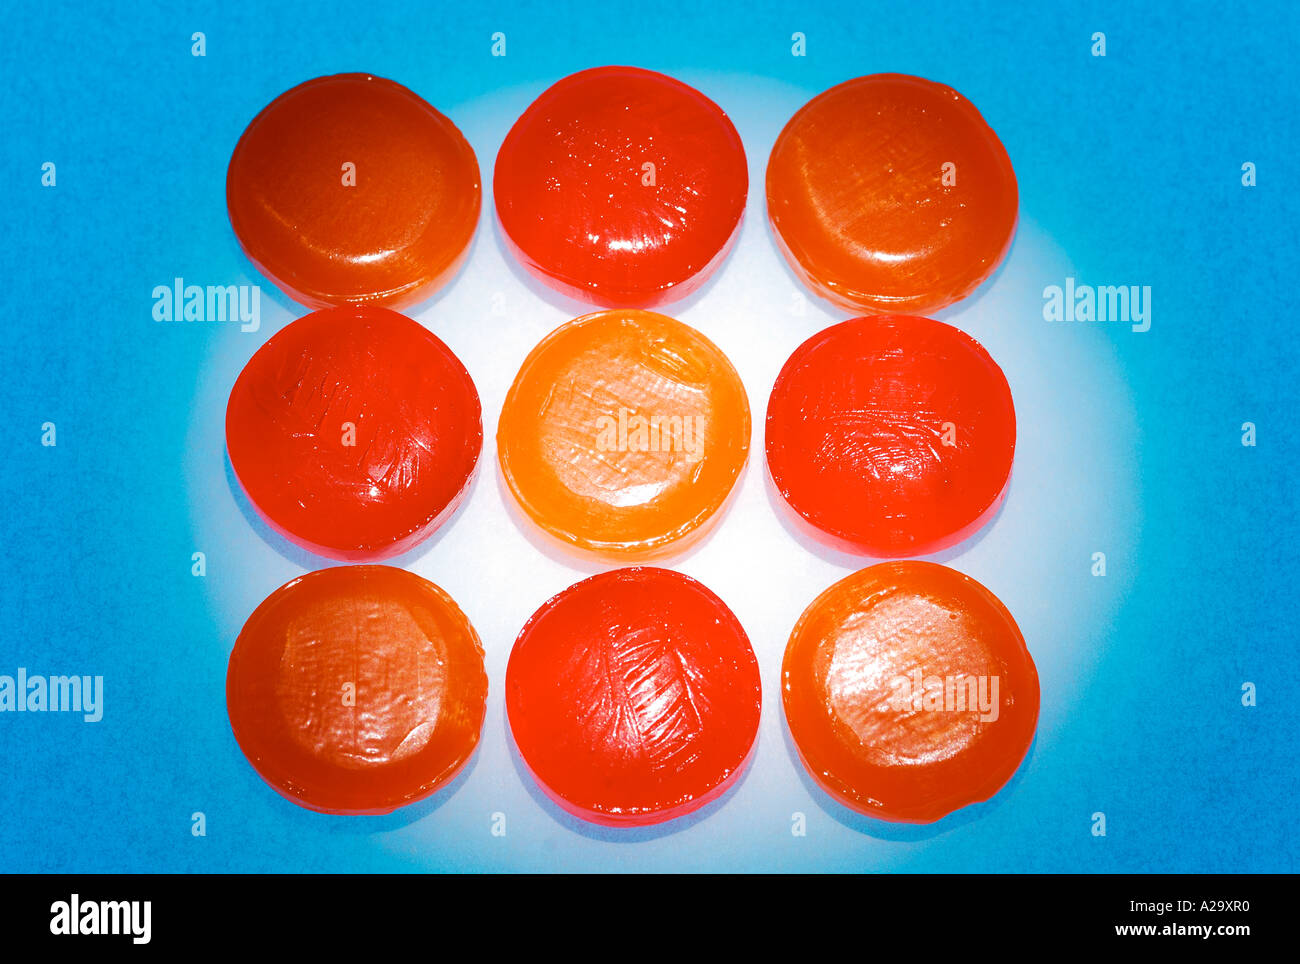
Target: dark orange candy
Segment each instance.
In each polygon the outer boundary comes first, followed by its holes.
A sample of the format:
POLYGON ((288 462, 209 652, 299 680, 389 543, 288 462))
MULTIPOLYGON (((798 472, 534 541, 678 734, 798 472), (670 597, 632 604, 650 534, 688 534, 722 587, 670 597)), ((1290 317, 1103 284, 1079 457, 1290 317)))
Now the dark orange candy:
POLYGON ((691 812, 722 794, 741 774, 757 735, 761 700, 758 666, 744 630, 726 605, 699 582, 675 572, 649 566, 609 571, 576 584, 545 603, 523 628, 510 655, 506 680, 506 704, 510 728, 522 758, 543 789, 561 807, 582 819, 608 825, 632 825, 662 822, 691 812))
POLYGON ((568 76, 544 92, 515 123, 498 152, 494 176, 495 204, 505 236, 520 263, 545 283, 574 298, 609 307, 653 307, 685 296, 701 284, 726 255, 741 221, 748 188, 747 167, 742 142, 726 113, 700 92, 665 75, 632 67, 601 67, 568 76))
POLYGON ((976 340, 953 326, 919 317, 887 316, 855 319, 832 326, 804 342, 783 366, 771 393, 766 418, 766 454, 773 481, 788 505, 826 542, 841 549, 882 557, 935 553, 970 536, 992 517, 1001 503, 1010 478, 1016 439, 1015 411, 1009 386, 999 367, 976 340))
POLYGON ((238 637, 227 668, 227 706, 232 730, 247 759, 270 786, 298 805, 324 813, 381 814, 426 796, 450 782, 476 749, 485 712, 488 685, 479 638, 465 616, 445 592, 413 573, 385 566, 346 566, 311 572, 280 587, 253 612, 238 637))
POLYGON ((797 112, 778 137, 770 157, 766 180, 769 216, 779 245, 793 269, 813 291, 849 311, 872 313, 928 313, 966 297, 994 271, 1010 247, 1018 216, 1018 190, 1012 165, 999 139, 968 100, 949 87, 907 75, 881 74, 853 79, 819 95, 797 112))
POLYGON ((404 308, 429 296, 453 275, 466 255, 480 212, 481 192, 477 160, 467 141, 448 119, 411 91, 389 80, 365 74, 342 74, 309 80, 276 98, 250 123, 234 150, 228 169, 227 196, 230 224, 249 258, 289 296, 310 307, 365 302, 404 308))
POLYGON ((887 562, 857 572, 830 587, 804 611, 790 638, 781 668, 784 712, 802 763, 820 786, 846 806, 882 820, 930 823, 965 805, 989 799, 1013 776, 1033 741, 1039 710, 1039 683, 1036 668, 1014 619, 995 595, 973 579, 932 562, 887 562))
POLYGON ((248 362, 231 391, 226 418, 227 445, 233 470, 253 505, 272 527, 295 543, 321 555, 344 560, 379 560, 413 548, 455 510, 468 490, 482 444, 480 402, 470 376, 449 348, 420 324, 396 312, 373 306, 352 306, 321 310, 298 319, 273 336, 248 362))

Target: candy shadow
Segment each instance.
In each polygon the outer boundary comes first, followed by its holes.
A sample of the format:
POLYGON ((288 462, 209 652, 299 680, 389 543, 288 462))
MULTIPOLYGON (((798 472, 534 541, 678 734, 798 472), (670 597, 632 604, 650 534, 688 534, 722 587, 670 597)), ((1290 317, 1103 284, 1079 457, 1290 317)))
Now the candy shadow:
POLYGON ((748 462, 735 482, 723 505, 703 525, 707 527, 703 533, 691 533, 664 547, 642 554, 605 554, 576 546, 564 541, 541 528, 523 511, 501 472, 497 472, 497 488, 500 499, 514 528, 540 553, 553 562, 591 576, 612 569, 636 566, 654 566, 674 568, 687 561, 714 539, 738 500, 735 496, 748 470, 748 462), (684 546, 673 548, 684 541, 684 546))
MULTIPOLYGON (((857 571, 880 562, 895 561, 901 557, 878 557, 838 549, 822 541, 811 532, 812 524, 798 516, 781 495, 769 471, 764 470, 765 491, 769 504, 786 532, 806 550, 815 556, 834 565, 857 571)), ((997 510, 977 531, 964 540, 936 553, 906 557, 926 560, 946 565, 978 546, 997 523, 1010 500, 1014 476, 1013 472, 997 510)))
POLYGON ((245 258, 245 262, 251 270, 252 276, 261 279, 263 283, 259 287, 263 298, 267 297, 288 316, 282 325, 276 329, 278 331, 314 310, 292 299, 281 289, 274 282, 257 272, 256 267, 245 258))
POLYGON ((706 819, 724 806, 749 776, 761 736, 757 735, 740 773, 722 794, 699 809, 662 823, 625 827, 612 827, 589 822, 573 815, 553 801, 540 786, 527 767, 517 747, 509 724, 508 713, 503 705, 502 716, 512 763, 520 780, 535 803, 558 823, 570 831, 586 838, 607 843, 632 844, 668 837, 694 826, 706 819))
POLYGON ((423 324, 432 331, 432 325, 426 323, 418 317, 435 310, 441 302, 449 296, 457 283, 466 273, 468 267, 477 256, 484 230, 481 224, 475 231, 456 271, 444 281, 442 285, 418 302, 396 310, 405 315, 423 324))
POLYGON ((763 215, 763 233, 770 248, 775 254, 775 259, 779 264, 781 270, 794 291, 804 296, 814 313, 819 310, 830 313, 834 316, 816 329, 818 331, 854 317, 859 317, 862 313, 850 314, 848 309, 827 299, 810 288, 804 280, 798 276, 783 252, 770 219, 764 196, 763 215))
POLYGON ((497 488, 499 497, 514 528, 534 549, 551 561, 582 573, 587 577, 620 566, 616 560, 606 559, 593 553, 583 553, 576 547, 570 546, 539 527, 528 518, 519 507, 502 473, 497 472, 497 488))
POLYGON ((982 819, 1001 806, 1003 802, 1022 781, 1036 750, 1038 739, 1037 729, 1026 755, 1009 780, 987 800, 967 805, 934 822, 922 824, 888 821, 867 816, 842 804, 823 789, 810 775, 800 758, 784 713, 782 713, 782 732, 788 755, 801 781, 810 795, 824 813, 848 829, 877 839, 896 842, 921 842, 932 839, 982 819))
POLYGON ((928 317, 959 327, 953 319, 967 311, 976 308, 994 287, 1011 261, 1020 234, 1019 223, 1011 244, 995 271, 987 278, 969 295, 933 313, 928 317))
MULTIPOLYGON (((270 526, 253 505, 238 480, 227 450, 223 446, 224 467, 227 486, 240 512, 251 529, 269 546, 288 561, 307 571, 346 565, 365 564, 359 560, 340 560, 316 554, 294 543, 270 526)), ((401 568, 410 568, 437 544, 460 515, 471 498, 482 472, 476 471, 467 490, 461 497, 456 509, 426 538, 405 552, 389 558, 378 560, 378 564, 401 568)))
POLYGON ((945 565, 978 546, 998 522, 1003 514, 1010 499, 1015 477, 1014 469, 1009 477, 999 505, 993 515, 974 533, 966 539, 937 553, 918 557, 945 565))
POLYGON ((267 784, 247 763, 235 744, 235 751, 245 768, 251 772, 263 791, 282 803, 283 818, 292 831, 306 834, 324 832, 334 835, 362 836, 398 830, 418 822, 442 807, 466 782, 478 764, 480 741, 468 760, 452 780, 432 794, 384 814, 365 815, 328 814, 311 810, 294 803, 267 784))
MULTIPOLYGON (((260 298, 270 300, 289 315, 286 325, 312 310, 291 298, 267 276, 263 274, 247 255, 227 220, 227 229, 224 233, 225 248, 231 253, 231 263, 235 264, 250 284, 256 284, 260 292, 260 298)), ((261 335, 265 326, 260 326, 256 334, 261 335)))

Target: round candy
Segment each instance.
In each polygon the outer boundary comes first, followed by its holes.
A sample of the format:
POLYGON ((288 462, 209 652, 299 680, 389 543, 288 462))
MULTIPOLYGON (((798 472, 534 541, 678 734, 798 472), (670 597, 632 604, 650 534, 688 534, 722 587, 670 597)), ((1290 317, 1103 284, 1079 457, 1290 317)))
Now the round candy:
POLYGON ((542 788, 559 806, 582 819, 606 825, 654 824, 684 815, 721 795, 743 770, 757 735, 761 702, 759 668, 745 632, 725 603, 697 581, 670 570, 639 566, 607 572, 577 583, 544 604, 523 627, 510 656, 506 679, 506 705, 511 732, 523 760, 542 788))
POLYGON ((932 822, 963 806, 988 799, 1012 777, 1033 741, 1039 710, 1039 683, 1036 668, 1014 619, 995 595, 975 580, 935 563, 909 561, 878 564, 849 576, 830 587, 806 609, 792 632, 782 664, 783 709, 801 760, 815 782, 846 806, 882 820, 932 822))
POLYGON ((503 476, 523 510, 543 529, 567 543, 589 551, 645 555, 691 534, 699 535, 727 498, 747 460, 751 427, 747 395, 736 371, 721 351, 699 332, 664 315, 623 308, 594 314, 569 322, 547 336, 527 357, 507 396, 498 424, 498 447, 503 476))
POLYGON ((926 318, 886 316, 850 320, 828 328, 804 342, 785 363, 773 388, 767 411, 766 452, 771 475, 784 500, 823 540, 841 549, 882 557, 928 554, 942 550, 972 535, 997 511, 1009 481, 1016 440, 1016 420, 1010 389, 999 367, 972 337, 951 326, 926 318))
POLYGON ((601 67, 570 75, 549 88, 525 111, 507 135, 497 157, 494 178, 495 207, 507 241, 520 262, 539 279, 564 294, 602 306, 653 307, 684 297, 700 285, 725 256, 741 222, 749 182, 742 142, 727 115, 702 93, 665 75, 632 67, 601 67))
POLYGON ((450 349, 420 324, 391 310, 370 306, 350 306, 317 311, 295 321, 270 338, 244 368, 232 389, 226 415, 226 436, 231 465, 250 501, 273 528, 295 543, 317 554, 344 560, 377 560, 401 553, 417 544, 453 512, 468 489, 482 444, 479 398, 469 375, 450 349))
POLYGON ((480 211, 481 193, 477 160, 467 141, 449 120, 414 93, 391 81, 365 74, 342 74, 309 80, 279 96, 253 119, 237 144, 228 169, 227 198, 230 221, 240 243, 253 263, 290 297, 311 307, 366 302, 404 308, 429 296, 456 272, 468 251, 480 211))
POLYGON ((411 572, 384 566, 346 566, 317 571, 294 579, 270 595, 247 620, 230 657, 226 691, 230 723, 239 747, 262 778, 290 801, 315 811, 344 814, 382 814, 426 796, 450 782, 475 750, 485 713, 488 683, 479 639, 466 617, 445 592, 411 572))
POLYGON ((968 100, 949 87, 907 75, 879 74, 848 81, 816 97, 795 114, 779 136, 770 155, 766 184, 769 216, 779 245, 796 274, 815 292, 849 311, 872 313, 927 313, 962 299, 992 274, 1010 248, 1018 216, 1018 189, 1012 165, 999 139, 968 100))

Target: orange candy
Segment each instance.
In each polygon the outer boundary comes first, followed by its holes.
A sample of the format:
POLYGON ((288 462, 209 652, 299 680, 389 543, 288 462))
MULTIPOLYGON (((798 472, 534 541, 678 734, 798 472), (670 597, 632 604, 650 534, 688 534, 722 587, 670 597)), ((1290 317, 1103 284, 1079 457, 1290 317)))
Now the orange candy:
POLYGON ((347 566, 316 571, 290 581, 267 598, 248 619, 229 658, 227 700, 232 731, 251 764, 271 787, 300 806, 321 812, 347 814, 382 814, 432 793, 452 780, 475 750, 485 713, 487 686, 482 647, 470 622, 445 592, 411 572, 383 566, 347 566))
POLYGON ((783 701, 787 722, 804 766, 821 787, 848 807, 877 818, 907 822, 932 822, 963 806, 988 799, 1012 777, 1033 741, 1039 710, 1039 683, 1036 668, 1013 617, 992 593, 970 577, 934 563, 907 561, 878 564, 849 576, 829 588, 806 609, 791 634, 783 662, 783 701))
POLYGON ((728 497, 746 461, 751 434, 748 399, 736 371, 721 351, 699 332, 666 316, 640 310, 614 310, 583 316, 550 333, 527 357, 505 400, 498 427, 499 457, 504 479, 527 515, 543 529, 571 545, 590 551, 625 554, 650 554, 690 534, 698 535, 728 497))
POLYGON ((365 74, 342 74, 309 80, 279 96, 253 119, 235 147, 228 169, 227 198, 231 224, 249 259, 289 296, 310 307, 367 302, 398 308, 421 302, 450 279, 464 259, 477 223, 481 200, 479 169, 472 148, 449 120, 414 93, 391 81, 365 74))
POLYGON ((776 141, 770 157, 766 185, 769 215, 778 244, 794 271, 816 293, 853 312, 926 314, 966 297, 995 270, 1010 248, 1018 216, 1018 191, 1014 172, 1002 143, 970 102, 949 87, 907 75, 883 74, 853 79, 817 96, 793 116, 776 141))

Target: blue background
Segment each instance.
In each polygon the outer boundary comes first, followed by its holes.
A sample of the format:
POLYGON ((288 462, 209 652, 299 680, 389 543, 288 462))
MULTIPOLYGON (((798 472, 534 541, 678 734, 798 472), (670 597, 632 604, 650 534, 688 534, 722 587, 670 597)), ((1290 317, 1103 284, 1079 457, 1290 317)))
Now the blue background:
MULTIPOLYGON (((1297 352, 1292 326, 1297 210, 1296 8, 1293 4, 1107 5, 683 3, 517 5, 133 4, 126 13, 46 4, 12 8, 1 33, 4 209, 3 465, 0 672, 103 674, 106 718, 96 725, 62 714, 0 714, 0 868, 6 871, 564 869, 1221 871, 1296 870, 1297 767, 1295 427, 1297 352), (755 775, 694 822, 619 840, 562 819, 530 790, 508 750, 499 706, 500 672, 514 629, 549 593, 529 593, 500 618, 468 610, 484 638, 495 695, 477 763, 436 800, 382 819, 328 818, 298 810, 264 787, 240 755, 225 720, 224 669, 234 633, 259 599, 313 561, 288 558, 248 526, 223 474, 219 429, 225 393, 242 361, 297 310, 242 259, 224 212, 224 169, 243 126, 273 96, 314 75, 362 69, 394 78, 427 98, 468 131, 489 185, 493 151, 523 105, 561 75, 602 63, 631 63, 676 74, 710 93, 735 118, 751 155, 750 251, 769 259, 760 185, 766 150, 794 107, 850 76, 896 70, 948 82, 974 101, 1005 142, 1019 176, 1023 222, 1011 263, 992 284, 1021 307, 998 319, 989 293, 964 317, 1009 371, 1023 427, 1015 487, 989 538, 947 560, 995 588, 1021 620, 1044 677, 1044 714, 1032 759, 994 802, 924 829, 857 819, 808 786, 783 739, 775 687, 783 638, 803 605, 855 563, 824 557, 769 623, 741 586, 710 584, 737 607, 759 651, 767 700, 755 775), (1151 285, 1153 328, 1051 325, 1038 316, 1042 285, 1064 283, 1058 261, 1083 283, 1151 285), (178 275, 198 284, 263 284, 263 329, 154 323, 150 290, 178 275), (1074 461, 1047 458, 1049 432, 1034 433, 1040 403, 1074 461), (1061 360, 1050 381, 1017 344, 1043 345, 1061 360), (190 576, 194 549, 209 551, 209 577, 190 576), (1104 581, 1088 572, 1093 550, 1109 551, 1104 581), (487 832, 496 810, 510 815, 506 838, 487 832), (490 57, 491 32, 507 34, 508 56, 490 57), (40 425, 57 423, 58 447, 40 446, 40 425), (1107 57, 1090 56, 1092 32, 1106 32, 1107 57), (1258 424, 1258 446, 1241 446, 1242 422, 1258 424), (57 162, 57 187, 40 186, 44 161, 57 162), (191 57, 192 32, 206 32, 207 57, 191 57), (1240 705, 1243 682, 1258 685, 1258 707, 1240 705), (807 35, 807 57, 790 56, 792 32, 807 35), (1258 165, 1258 187, 1241 186, 1244 161, 1258 165), (191 836, 192 812, 207 814, 208 836, 191 836), (808 836, 790 834, 792 813, 806 813, 808 836), (1095 811, 1106 813, 1107 836, 1090 833, 1095 811), (212 519, 237 519, 217 544, 212 519), (1048 528, 1053 504, 1072 524, 1048 528)), ((561 318, 558 307, 515 300, 497 363, 468 334, 482 324, 449 295, 440 332, 485 383, 486 464, 499 391, 527 350, 561 318)), ((836 316, 819 306, 797 321, 750 319, 749 340, 771 343, 778 358, 836 316)), ((720 321, 759 414, 775 370, 720 321)), ((437 582, 502 576, 451 572, 450 537, 420 559, 437 582)), ((478 485, 481 517, 506 512, 495 488, 478 485)), ((746 479, 753 505, 762 505, 761 448, 746 479)), ((554 592, 587 571, 561 563, 554 592)), ((500 259, 482 231, 474 258, 500 259)), ((796 545, 766 565, 800 565, 796 545)), ((477 515, 454 526, 463 541, 477 515)))

